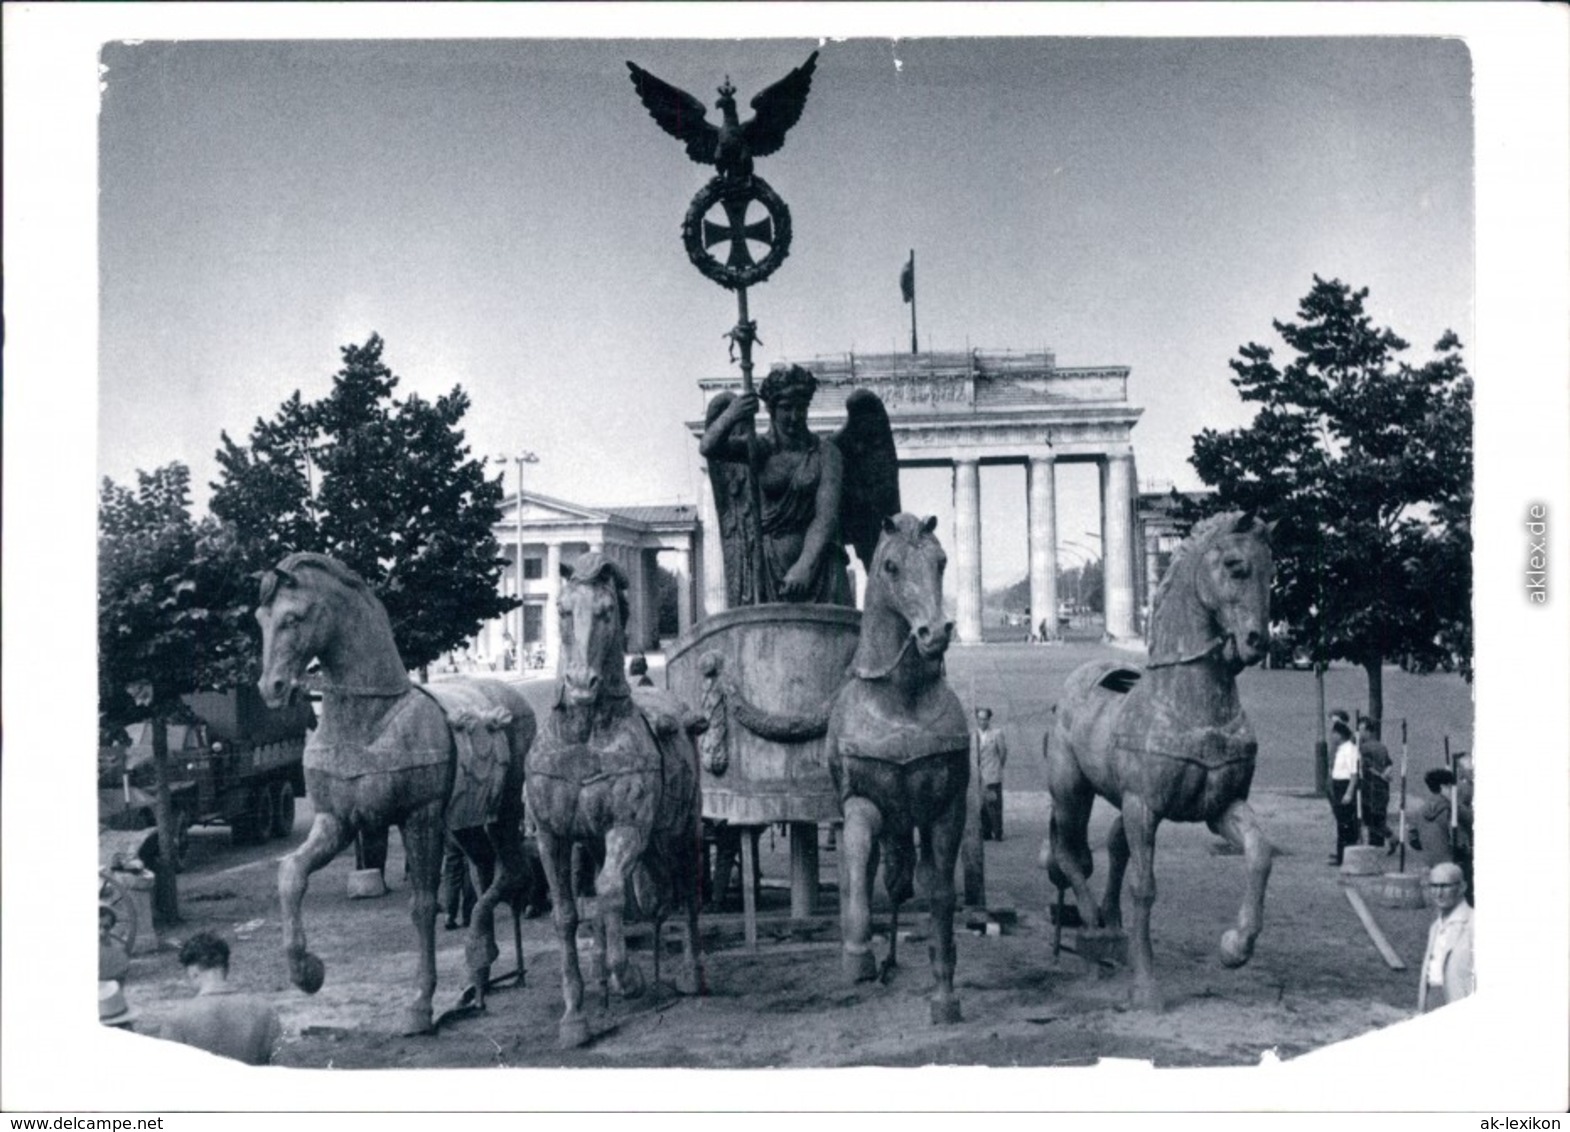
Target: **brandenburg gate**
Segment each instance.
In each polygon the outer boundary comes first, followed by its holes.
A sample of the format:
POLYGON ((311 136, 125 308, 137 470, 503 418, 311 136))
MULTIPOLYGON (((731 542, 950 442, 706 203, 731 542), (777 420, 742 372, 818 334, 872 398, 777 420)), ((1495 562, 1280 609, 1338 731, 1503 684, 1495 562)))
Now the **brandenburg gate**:
MULTIPOLYGON (((1100 470, 1106 633, 1113 639, 1137 638, 1135 599, 1136 474, 1130 433, 1143 411, 1127 401, 1127 366, 1059 368, 1052 353, 990 353, 979 349, 971 352, 829 356, 800 361, 820 382, 809 419, 815 433, 831 432, 844 424, 846 396, 861 387, 878 394, 888 411, 901 467, 952 467, 955 521, 949 561, 956 588, 956 631, 960 643, 979 643, 982 638, 982 548, 979 468, 984 464, 1022 464, 1026 467, 1031 617, 1056 633, 1058 603, 1055 471, 1059 464, 1094 462, 1100 470)), ((704 537, 704 615, 726 608, 718 537, 704 537)), ((705 404, 720 391, 740 392, 740 377, 700 379, 705 404)), ((701 492, 704 531, 717 532, 712 498, 701 492)), ((767 428, 766 411, 759 411, 758 428, 767 428)), ((688 425, 701 436, 702 418, 688 425)))

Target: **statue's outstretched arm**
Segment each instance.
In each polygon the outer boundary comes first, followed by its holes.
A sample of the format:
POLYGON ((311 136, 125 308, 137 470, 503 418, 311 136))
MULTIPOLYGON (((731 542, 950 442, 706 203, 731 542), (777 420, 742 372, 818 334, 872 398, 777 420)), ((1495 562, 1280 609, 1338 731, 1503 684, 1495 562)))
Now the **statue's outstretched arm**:
POLYGON ((749 463, 749 450, 745 439, 732 435, 735 425, 746 420, 751 420, 756 416, 757 400, 756 395, 743 395, 729 402, 721 413, 708 424, 700 441, 700 454, 703 458, 742 463, 749 463))

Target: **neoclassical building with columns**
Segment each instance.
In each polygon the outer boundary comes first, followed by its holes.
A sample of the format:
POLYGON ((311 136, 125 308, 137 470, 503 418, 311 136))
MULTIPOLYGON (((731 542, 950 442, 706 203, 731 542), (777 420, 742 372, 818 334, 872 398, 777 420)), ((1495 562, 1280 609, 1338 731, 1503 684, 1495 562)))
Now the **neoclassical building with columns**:
MULTIPOLYGON (((978 349, 971 352, 829 356, 800 361, 820 382, 808 423, 816 432, 830 432, 844 423, 844 400, 857 387, 877 393, 889 412, 900 467, 952 467, 955 522, 950 547, 950 570, 956 585, 956 633, 961 644, 982 640, 982 563, 980 467, 985 464, 1025 465, 1027 490, 1030 599, 1033 612, 1058 609, 1055 473, 1061 463, 1095 463, 1099 470, 1104 555, 1106 631, 1113 640, 1138 638, 1136 594, 1144 590, 1144 555, 1136 551, 1137 476, 1130 433, 1144 411, 1127 403, 1128 366, 1059 368, 1052 352, 991 352, 978 349)), ((702 614, 725 608, 721 547, 712 537, 703 544, 702 614)), ((739 375, 699 380, 705 404, 718 392, 741 390, 739 375)), ((703 527, 716 531, 712 500, 702 497, 703 527)), ((702 418, 688 423, 695 436, 702 433, 702 418)))
POLYGON ((694 621, 702 542, 697 509, 690 505, 591 507, 527 491, 503 499, 500 522, 492 529, 506 561, 499 584, 502 594, 523 597, 523 606, 483 626, 474 644, 490 657, 501 657, 510 639, 523 641, 525 647, 544 644, 547 671, 555 671, 559 650, 559 621, 554 611, 560 591, 562 565, 590 551, 600 551, 620 566, 629 579, 628 649, 643 651, 658 648, 656 562, 676 575, 678 630, 684 633, 694 621))

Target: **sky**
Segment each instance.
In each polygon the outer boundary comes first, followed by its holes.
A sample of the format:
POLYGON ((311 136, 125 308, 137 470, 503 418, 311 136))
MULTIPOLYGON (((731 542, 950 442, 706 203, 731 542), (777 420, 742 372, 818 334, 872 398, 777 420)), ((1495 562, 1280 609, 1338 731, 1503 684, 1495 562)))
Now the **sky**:
MULTIPOLYGON (((1 1034, 7 1109, 167 1110, 173 1085, 193 1108, 487 1106, 840 1107, 887 1096, 916 1109, 971 1107, 1253 1110, 1410 1107, 1562 1110, 1565 1078, 1566 925, 1567 877, 1570 622, 1563 517, 1570 512, 1570 212, 1570 16, 1562 4, 662 6, 5 4, 3 10, 5 293, 3 663, 1 1034), (751 296, 761 358, 894 348, 907 332, 898 267, 917 248, 923 345, 1054 350, 1062 366, 1130 365, 1139 476, 1194 484, 1184 461, 1193 432, 1247 419, 1227 383, 1226 359, 1291 312, 1316 272, 1370 288, 1370 313, 1408 337, 1419 359, 1447 325, 1460 334, 1477 381, 1476 738, 1484 790, 1509 802, 1479 811, 1479 877, 1497 894, 1477 924, 1481 993, 1438 1017, 1260 1068, 1185 1073, 1130 1064, 1049 1073, 703 1074, 699 1088, 657 1072, 588 1099, 574 1073, 487 1076, 431 1074, 265 1076, 120 1044, 91 1023, 91 905, 61 898, 93 865, 91 810, 61 800, 88 796, 95 731, 95 481, 181 458, 206 483, 221 428, 240 436, 294 391, 325 393, 341 346, 380 330, 407 391, 469 390, 473 451, 536 450, 530 485, 584 503, 692 500, 703 485, 682 423, 700 410, 697 377, 723 374, 732 300, 685 264, 676 230, 706 174, 642 114, 625 76, 624 57, 703 97, 729 72, 745 100, 804 59, 829 34, 805 116, 760 172, 792 206, 797 238, 790 260, 751 296), (1527 601, 1528 507, 1548 513, 1549 603, 1527 601), (28 853, 47 815, 50 867, 28 853), (1016 37, 996 44, 934 41, 982 34, 1016 37), (1467 1068, 1429 1085, 1463 1048, 1467 1068), (616 43, 615 35, 709 38, 616 43)), ((1023 573, 1022 507, 984 478, 987 569, 1023 573)), ((1089 493, 1061 482, 1060 538, 1096 526, 1089 493)), ((906 478, 907 507, 940 511, 945 487, 906 478)), ((1431 1126, 1431 1116, 1384 1114, 1381 1128, 1431 1126)), ((1149 1124, 1133 1111, 1096 1118, 1112 1128, 1149 1124)), ((344 1118, 292 1116, 304 1128, 344 1118)))
MULTIPOLYGON (((100 129, 99 472, 121 482, 171 459, 188 463, 203 506, 222 429, 239 439, 297 389, 310 399, 326 393, 343 345, 380 333, 402 390, 431 397, 461 384, 473 401, 465 427, 475 455, 535 451, 526 487, 586 504, 693 502, 707 486, 686 422, 702 413, 696 379, 733 372, 721 334, 735 322, 735 300, 688 265, 678 235, 688 200, 710 176, 646 115, 627 77, 627 58, 712 105, 716 85, 729 74, 742 104, 821 48, 810 99, 784 147, 757 168, 790 206, 796 232, 789 260, 750 296, 762 366, 780 358, 904 349, 910 328, 897 274, 914 248, 922 348, 1054 351, 1060 366, 1128 365, 1138 474, 1149 485, 1200 486, 1187 460, 1195 432, 1251 419, 1229 384, 1228 361, 1246 341, 1275 342, 1270 320, 1291 318, 1316 273, 1370 289, 1371 315, 1409 339, 1420 362, 1446 327, 1471 341, 1473 257, 1471 63, 1460 39, 1135 39, 874 37, 838 40, 148 41, 104 45, 100 129)), ((983 473, 984 584, 1003 586, 1026 574, 1024 469, 999 466, 983 473)), ((1059 538, 1099 551, 1095 468, 1061 470, 1059 538)), ((905 508, 951 520, 951 472, 907 471, 905 508)))

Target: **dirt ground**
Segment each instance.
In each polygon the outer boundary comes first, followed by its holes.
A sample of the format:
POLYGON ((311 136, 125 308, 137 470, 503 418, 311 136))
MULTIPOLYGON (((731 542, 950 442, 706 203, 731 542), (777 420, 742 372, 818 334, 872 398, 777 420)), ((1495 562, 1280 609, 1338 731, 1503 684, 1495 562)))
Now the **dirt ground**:
MULTIPOLYGON (((275 1000, 288 1034, 278 1060, 289 1066, 351 1068, 531 1066, 636 1067, 783 1067, 1089 1064, 1102 1057, 1149 1059, 1162 1066, 1253 1065, 1266 1049, 1286 1058, 1411 1017, 1428 911, 1369 906, 1407 969, 1391 971, 1364 932, 1327 857, 1334 835, 1326 802, 1300 791, 1264 790, 1253 799, 1278 852, 1267 898, 1265 931, 1250 965, 1230 972, 1217 959, 1218 936, 1233 920, 1245 886, 1243 862, 1202 826, 1163 825, 1158 836, 1154 948, 1167 1008, 1160 1016, 1129 1010, 1127 971, 1109 973, 1068 953, 1053 961, 1047 878, 1035 862, 1048 817, 1045 794, 1015 790, 1007 797, 1006 841, 985 846, 988 906, 1018 916, 1000 936, 959 932, 957 981, 965 1020, 947 1028, 929 1024, 924 911, 901 916, 900 969, 890 984, 847 985, 839 974, 834 855, 822 833, 822 895, 816 918, 792 924, 788 915, 788 847, 783 832, 762 836, 764 886, 759 948, 743 946, 739 891, 703 921, 707 995, 681 998, 666 984, 594 1015, 591 1044, 565 1053, 556 1047, 556 1021, 561 1009, 556 942, 547 917, 523 923, 526 986, 497 991, 485 1015, 455 1020, 436 1036, 404 1037, 392 1032, 413 973, 414 946, 397 837, 386 871, 394 891, 376 900, 347 899, 350 853, 315 875, 306 903, 308 939, 327 966, 326 986, 312 998, 288 985, 281 950, 275 862, 279 846, 230 852, 220 831, 198 834, 193 868, 180 881, 185 924, 165 934, 161 950, 135 959, 127 989, 149 1031, 176 1000, 189 993, 174 958, 180 940, 203 928, 220 932, 233 946, 233 982, 275 1000)), ((437 1010, 453 1005, 462 986, 462 933, 440 930, 437 1010)), ((1101 873, 1109 808, 1099 803, 1091 831, 1101 873)), ((642 927, 631 943, 645 974, 651 974, 650 933, 642 927)), ((498 971, 510 968, 511 942, 505 931, 498 971)), ((306 829, 310 808, 303 805, 294 842, 306 829)))

